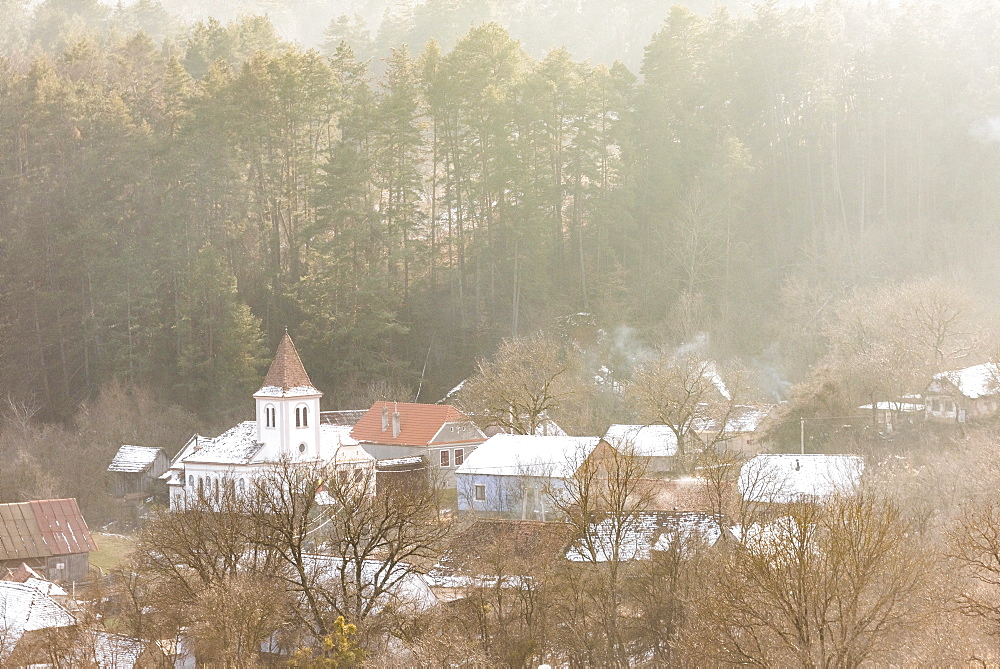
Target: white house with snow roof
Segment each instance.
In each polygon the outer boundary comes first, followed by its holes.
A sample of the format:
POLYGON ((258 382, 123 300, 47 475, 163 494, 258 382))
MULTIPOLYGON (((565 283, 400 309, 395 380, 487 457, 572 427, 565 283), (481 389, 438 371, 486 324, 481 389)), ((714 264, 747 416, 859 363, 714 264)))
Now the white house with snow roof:
POLYGON ((375 458, 363 450, 350 434, 351 426, 326 423, 320 420, 320 391, 313 386, 289 335, 285 332, 261 388, 255 394, 256 418, 240 423, 212 439, 195 434, 173 459, 164 478, 168 484, 171 510, 183 509, 200 495, 209 500, 218 496, 221 486, 229 486, 237 492, 246 490, 251 478, 285 459, 295 462, 325 465, 332 464, 344 473, 352 473, 358 479, 367 478, 364 471, 373 469, 375 458))
POLYGON ((512 517, 528 520, 559 520, 552 498, 565 488, 566 482, 588 459, 595 457, 601 440, 597 437, 579 437, 496 434, 477 448, 455 472, 459 511, 489 516, 512 517))
POLYGON ((925 413, 927 418, 961 422, 996 412, 1000 402, 1000 366, 991 362, 976 365, 962 369, 943 372, 934 376, 924 393, 925 413))

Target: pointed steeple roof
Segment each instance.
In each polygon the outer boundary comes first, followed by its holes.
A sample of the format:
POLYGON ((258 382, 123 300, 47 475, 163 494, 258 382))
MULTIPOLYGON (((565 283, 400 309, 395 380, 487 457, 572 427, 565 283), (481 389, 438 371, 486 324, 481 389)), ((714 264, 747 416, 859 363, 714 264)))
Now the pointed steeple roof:
POLYGON ((280 396, 310 394, 321 394, 313 385, 303 365, 291 338, 286 330, 279 344, 275 355, 264 381, 263 385, 256 395, 280 396))

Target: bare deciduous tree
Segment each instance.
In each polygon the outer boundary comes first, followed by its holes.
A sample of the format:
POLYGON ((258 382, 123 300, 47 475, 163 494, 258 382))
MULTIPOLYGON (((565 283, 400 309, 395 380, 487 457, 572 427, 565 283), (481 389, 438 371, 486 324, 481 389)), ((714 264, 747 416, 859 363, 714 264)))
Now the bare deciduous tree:
POLYGON ((566 400, 577 392, 578 379, 574 371, 574 360, 566 354, 559 342, 552 337, 539 333, 529 337, 507 339, 502 342, 491 360, 479 360, 476 374, 465 382, 459 394, 459 407, 477 419, 484 427, 495 426, 513 434, 534 434, 553 412, 557 412, 566 400))
POLYGON ((709 450, 729 437, 728 423, 737 405, 732 386, 723 385, 714 362, 693 356, 664 351, 638 369, 627 389, 629 401, 636 413, 646 424, 666 424, 675 434, 677 441, 677 457, 683 463, 689 455, 689 448, 696 439, 698 425, 711 425, 710 435, 702 446, 709 450))
POLYGON ((823 506, 807 503, 788 504, 785 516, 743 528, 743 541, 721 568, 718 585, 700 612, 711 624, 710 640, 705 649, 722 661, 761 666, 792 665, 809 667, 854 666, 874 660, 903 642, 904 632, 919 624, 922 612, 920 599, 930 565, 926 547, 917 545, 896 507, 871 493, 836 499, 823 506))

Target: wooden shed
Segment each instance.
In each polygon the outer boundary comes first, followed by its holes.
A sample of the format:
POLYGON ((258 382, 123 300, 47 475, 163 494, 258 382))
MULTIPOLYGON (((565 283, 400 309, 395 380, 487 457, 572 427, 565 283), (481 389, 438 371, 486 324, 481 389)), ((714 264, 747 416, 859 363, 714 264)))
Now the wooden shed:
POLYGON ((113 491, 115 495, 120 497, 132 494, 144 494, 149 492, 151 484, 167 470, 169 463, 165 452, 159 448, 128 445, 122 445, 107 470, 114 475, 113 491))

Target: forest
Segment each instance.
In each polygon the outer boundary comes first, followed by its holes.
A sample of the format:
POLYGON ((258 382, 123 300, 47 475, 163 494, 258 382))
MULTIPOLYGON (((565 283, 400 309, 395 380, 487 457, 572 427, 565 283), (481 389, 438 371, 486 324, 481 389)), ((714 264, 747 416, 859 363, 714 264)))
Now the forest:
POLYGON ((279 335, 289 328, 329 408, 354 408, 377 381, 412 399, 436 402, 505 337, 529 334, 582 311, 626 353, 630 343, 660 345, 706 340, 714 356, 769 368, 784 384, 801 381, 822 352, 788 361, 789 295, 827 300, 888 283, 938 276, 962 285, 990 315, 998 295, 994 281, 999 145, 996 35, 1000 13, 991 3, 866 5, 844 1, 792 9, 765 2, 744 16, 673 8, 645 47, 639 68, 579 61, 558 45, 534 58, 499 23, 474 24, 446 49, 435 41, 394 45, 387 55, 362 60, 332 24, 326 45, 313 50, 282 40, 266 16, 182 23, 148 0, 112 8, 90 0, 5 1, 0 50, 0 281, 2 285, 0 384, 15 401, 36 406, 39 418, 67 421, 111 379, 139 385, 205 418, 243 411, 279 335))

